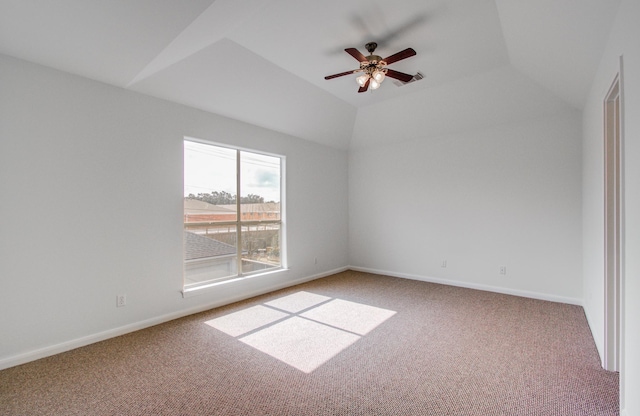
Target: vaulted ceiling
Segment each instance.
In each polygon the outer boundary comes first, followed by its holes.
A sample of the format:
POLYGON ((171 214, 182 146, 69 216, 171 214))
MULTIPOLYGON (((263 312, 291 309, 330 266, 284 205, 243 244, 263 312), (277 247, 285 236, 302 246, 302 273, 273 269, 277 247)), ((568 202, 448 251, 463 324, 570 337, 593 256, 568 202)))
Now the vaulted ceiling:
POLYGON ((418 138, 582 108, 620 0, 273 0, 0 0, 0 53, 233 118, 335 147, 346 148, 418 138), (343 50, 352 46, 367 54, 363 45, 371 40, 379 43, 376 53, 384 57, 411 46, 418 55, 393 64, 392 68, 412 75, 420 72, 425 78, 403 85, 388 78, 378 90, 358 94, 354 74, 327 81, 324 76, 358 68, 358 62, 343 50))

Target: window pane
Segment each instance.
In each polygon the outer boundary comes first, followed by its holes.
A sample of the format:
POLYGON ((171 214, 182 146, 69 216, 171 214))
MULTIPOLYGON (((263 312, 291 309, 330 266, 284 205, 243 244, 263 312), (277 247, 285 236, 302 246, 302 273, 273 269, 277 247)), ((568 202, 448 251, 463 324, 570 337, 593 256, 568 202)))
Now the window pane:
POLYGON ((280 220, 280 158, 252 153, 246 152, 240 152, 241 164, 241 221, 280 220))
POLYGON ((206 227, 194 226, 184 230, 184 260, 185 274, 184 278, 185 286, 210 281, 220 280, 237 275, 237 253, 236 226, 214 226, 210 225, 206 227))
POLYGON ((191 223, 219 221, 236 221, 235 197, 237 188, 236 167, 236 150, 184 140, 184 193, 185 197, 184 212, 184 223, 191 223))
POLYGON ((281 239, 280 230, 280 224, 254 224, 256 225, 242 225, 242 273, 248 273, 281 267, 280 254, 280 243, 281 239))

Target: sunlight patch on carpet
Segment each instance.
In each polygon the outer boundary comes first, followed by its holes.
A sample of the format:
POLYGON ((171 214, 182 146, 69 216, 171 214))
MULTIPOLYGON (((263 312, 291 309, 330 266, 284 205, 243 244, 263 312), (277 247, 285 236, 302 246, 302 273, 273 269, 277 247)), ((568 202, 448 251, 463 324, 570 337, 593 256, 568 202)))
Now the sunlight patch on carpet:
POLYGON ((240 311, 205 322, 206 324, 234 337, 242 335, 271 323, 289 316, 289 314, 272 309, 261 305, 257 305, 240 311))
POLYGON ((242 342, 255 348, 306 373, 311 372, 349 346, 357 341, 360 337, 354 334, 340 330, 297 317, 293 317, 284 321, 247 336, 240 338, 242 342))
POLYGON ((207 321, 206 324, 231 336, 246 344, 303 372, 310 373, 373 330, 397 312, 385 309, 302 291, 207 321))
POLYGON ((302 291, 282 297, 269 302, 266 302, 265 305, 274 307, 292 313, 296 313, 331 299, 330 297, 325 296, 302 291))
POLYGON ((365 335, 397 312, 380 308, 339 299, 335 299, 325 304, 301 314, 300 316, 325 324, 348 331, 361 335, 365 335))

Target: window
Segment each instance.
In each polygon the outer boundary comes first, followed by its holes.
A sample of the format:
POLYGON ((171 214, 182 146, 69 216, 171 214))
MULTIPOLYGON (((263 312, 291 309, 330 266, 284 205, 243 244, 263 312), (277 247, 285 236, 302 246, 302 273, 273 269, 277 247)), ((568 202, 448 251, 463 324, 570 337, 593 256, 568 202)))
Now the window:
POLYGON ((281 252, 282 230, 281 190, 283 158, 215 145, 185 138, 184 146, 184 288, 193 288, 224 280, 282 268, 281 252))

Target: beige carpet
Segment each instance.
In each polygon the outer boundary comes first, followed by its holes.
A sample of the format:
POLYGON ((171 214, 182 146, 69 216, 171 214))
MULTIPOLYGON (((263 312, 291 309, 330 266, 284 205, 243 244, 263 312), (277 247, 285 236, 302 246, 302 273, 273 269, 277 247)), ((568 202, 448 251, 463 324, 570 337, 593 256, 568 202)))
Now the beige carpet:
POLYGON ((618 374, 602 370, 582 307, 350 271, 178 320, 17 367, 0 371, 0 414, 7 415, 546 415, 618 415, 618 374))

